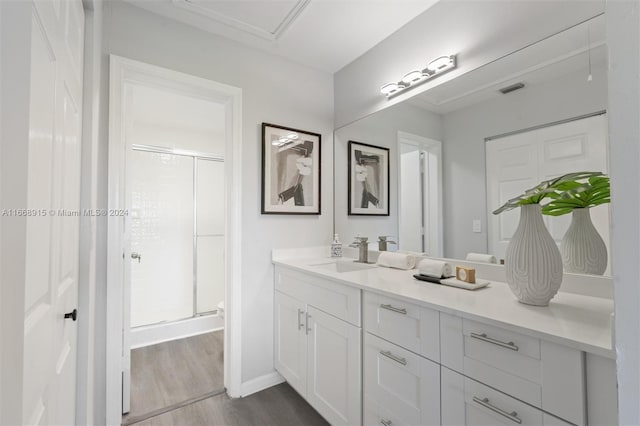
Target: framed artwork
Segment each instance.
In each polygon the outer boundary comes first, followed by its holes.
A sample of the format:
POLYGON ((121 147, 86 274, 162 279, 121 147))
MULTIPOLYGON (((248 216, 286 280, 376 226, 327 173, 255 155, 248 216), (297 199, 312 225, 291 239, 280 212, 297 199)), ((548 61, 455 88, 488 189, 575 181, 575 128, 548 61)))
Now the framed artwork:
POLYGON ((349 140, 348 147, 349 152, 348 173, 349 178, 348 185, 348 215, 389 216, 389 181, 390 177, 389 160, 389 149, 349 140))
POLYGON ((262 123, 262 197, 261 214, 302 214, 319 215, 321 211, 321 170, 320 166, 321 156, 321 134, 266 123, 262 123))

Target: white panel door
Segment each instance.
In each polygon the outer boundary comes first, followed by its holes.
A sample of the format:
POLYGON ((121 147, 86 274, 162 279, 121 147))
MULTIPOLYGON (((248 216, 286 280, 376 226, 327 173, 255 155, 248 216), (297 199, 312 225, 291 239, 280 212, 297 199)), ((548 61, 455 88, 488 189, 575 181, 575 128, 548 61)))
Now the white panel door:
POLYGON ((274 309, 275 319, 275 368, 300 395, 306 396, 307 374, 307 331, 305 318, 306 312, 304 303, 283 293, 276 291, 274 309))
MULTIPOLYGON (((24 424, 47 424, 66 425, 75 423, 77 326, 76 315, 64 315, 76 311, 78 294, 79 215, 82 83, 84 13, 81 0, 60 2, 38 1, 33 3, 31 29, 31 83, 28 176, 27 186, 28 202, 25 208, 42 213, 27 218, 26 254, 23 395, 22 419, 24 424)), ((84 315, 81 311, 78 315, 81 321, 84 315)))
POLYGON ((362 405, 361 384, 361 329, 325 313, 308 305, 307 326, 308 330, 307 365, 307 401, 326 419, 333 425, 356 425, 361 424, 361 409, 362 405))
MULTIPOLYGON (((487 205, 490 212, 494 211, 511 198, 534 186, 538 183, 538 168, 537 151, 535 136, 532 132, 528 132, 487 142, 486 147, 487 205)), ((495 255, 499 259, 504 259, 507 245, 515 232, 518 224, 520 211, 515 209, 496 215, 489 214, 489 253, 495 255)))
MULTIPOLYGON (((563 174, 579 171, 599 171, 608 174, 608 148, 606 126, 606 114, 548 127, 493 140, 486 143, 487 194, 489 210, 493 211, 509 199, 536 185, 541 181, 557 177, 563 174)), ((498 215, 490 215, 489 224, 489 252, 499 258, 504 258, 507 246, 517 227, 519 220, 519 210, 515 209, 498 215)), ((609 208, 607 204, 591 209, 593 221, 609 249, 609 208)), ((559 244, 570 223, 571 215, 556 217, 544 217, 545 223, 553 237, 559 244)))

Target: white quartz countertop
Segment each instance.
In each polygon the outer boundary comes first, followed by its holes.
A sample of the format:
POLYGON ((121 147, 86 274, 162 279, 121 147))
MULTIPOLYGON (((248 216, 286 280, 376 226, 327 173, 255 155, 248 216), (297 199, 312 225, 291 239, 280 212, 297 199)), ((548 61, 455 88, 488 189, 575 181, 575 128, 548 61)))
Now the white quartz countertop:
MULTIPOLYGON (((614 308, 612 299, 563 292, 559 292, 551 301, 548 307, 529 306, 518 302, 505 282, 492 282, 488 287, 472 291, 416 280, 413 275, 418 273, 417 269, 406 271, 381 267, 349 272, 337 272, 315 265, 335 261, 326 257, 274 257, 273 263, 280 266, 293 269, 364 290, 396 297, 447 313, 499 326, 609 358, 615 358, 615 352, 612 346, 612 336, 611 315, 614 308)), ((341 263, 352 259, 342 258, 341 263)))

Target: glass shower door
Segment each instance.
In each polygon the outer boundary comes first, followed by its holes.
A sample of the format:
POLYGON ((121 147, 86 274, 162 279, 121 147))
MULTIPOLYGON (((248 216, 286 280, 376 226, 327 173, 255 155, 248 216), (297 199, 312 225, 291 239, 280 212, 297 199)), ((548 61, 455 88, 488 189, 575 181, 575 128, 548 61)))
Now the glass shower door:
POLYGON ((131 252, 140 255, 139 259, 132 259, 131 270, 131 327, 141 326, 193 317, 194 295, 194 158, 172 154, 133 150, 131 175, 132 189, 131 234, 131 252))
POLYGON ((199 158, 195 160, 196 166, 196 218, 195 243, 197 256, 196 263, 196 305, 193 310, 196 316, 217 310, 218 304, 224 300, 224 284, 225 276, 224 269, 225 223, 224 162, 199 158))

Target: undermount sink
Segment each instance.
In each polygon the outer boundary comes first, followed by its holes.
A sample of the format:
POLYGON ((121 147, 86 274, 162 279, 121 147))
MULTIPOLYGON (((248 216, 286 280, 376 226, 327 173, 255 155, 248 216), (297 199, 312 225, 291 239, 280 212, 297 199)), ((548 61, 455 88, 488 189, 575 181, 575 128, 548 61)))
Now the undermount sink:
POLYGON ((376 265, 372 263, 361 263, 354 261, 333 261, 329 262, 311 264, 308 266, 320 268, 334 272, 342 273, 349 272, 371 269, 376 267, 376 265))

